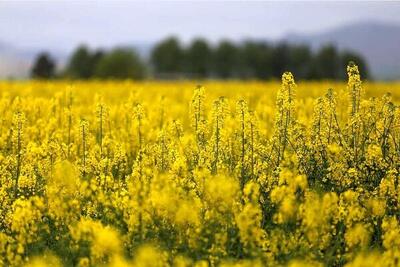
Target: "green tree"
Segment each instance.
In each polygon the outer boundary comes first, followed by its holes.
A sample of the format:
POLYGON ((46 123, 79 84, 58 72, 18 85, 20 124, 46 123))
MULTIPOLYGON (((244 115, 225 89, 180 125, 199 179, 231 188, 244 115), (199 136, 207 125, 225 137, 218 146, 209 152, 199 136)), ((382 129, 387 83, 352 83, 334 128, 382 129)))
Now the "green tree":
POLYGON ((145 75, 145 67, 144 65, 135 51, 131 49, 117 48, 102 57, 98 63, 95 72, 95 76, 99 78, 124 79, 143 79, 145 75))
POLYGON ((185 72, 187 72, 191 75, 195 77, 202 78, 206 77, 210 74, 212 63, 212 53, 210 48, 206 40, 198 38, 192 41, 191 45, 188 48, 185 54, 185 72))
POLYGON ((104 51, 99 49, 99 50, 96 51, 92 53, 91 58, 92 74, 93 76, 95 71, 97 64, 98 64, 105 54, 105 52, 104 51))
POLYGON ((55 70, 56 66, 55 62, 48 53, 44 52, 42 52, 36 57, 35 61, 31 70, 31 77, 41 79, 49 79, 54 77, 55 75, 55 70))
POLYGON ((170 37, 156 45, 151 54, 151 62, 155 72, 158 74, 175 74, 180 73, 183 69, 183 61, 184 53, 181 47, 179 40, 174 37, 170 37))
POLYGON ((313 69, 313 74, 311 78, 320 79, 340 79, 340 72, 339 68, 341 67, 339 54, 335 46, 331 45, 326 45, 320 49, 315 57, 313 69))
POLYGON ((215 73, 218 77, 223 79, 235 77, 239 71, 239 55, 237 47, 230 41, 225 40, 220 42, 214 53, 214 63, 215 73))
POLYGON ((94 74, 97 65, 100 60, 104 54, 102 51, 91 52, 85 45, 81 45, 75 50, 70 59, 68 64, 67 71, 67 75, 72 78, 79 79, 87 79, 91 78, 94 74))
POLYGON ((268 79, 272 76, 271 63, 271 47, 266 43, 261 42, 245 41, 241 48, 240 54, 241 78, 247 78, 268 79))
POLYGON ((87 79, 91 76, 93 71, 91 68, 91 57, 89 49, 84 45, 80 45, 74 52, 70 58, 68 65, 67 70, 68 75, 73 78, 83 79, 87 79))
POLYGON ((290 58, 290 49, 288 44, 284 43, 279 43, 279 44, 275 46, 272 52, 271 59, 272 76, 275 78, 280 79, 280 78, 285 71, 288 71, 289 64, 290 58))
POLYGON ((310 46, 302 45, 295 46, 291 46, 289 50, 289 58, 290 56, 288 70, 292 72, 297 79, 304 79, 308 77, 310 70, 310 65, 312 64, 312 60, 313 56, 309 47, 310 46))

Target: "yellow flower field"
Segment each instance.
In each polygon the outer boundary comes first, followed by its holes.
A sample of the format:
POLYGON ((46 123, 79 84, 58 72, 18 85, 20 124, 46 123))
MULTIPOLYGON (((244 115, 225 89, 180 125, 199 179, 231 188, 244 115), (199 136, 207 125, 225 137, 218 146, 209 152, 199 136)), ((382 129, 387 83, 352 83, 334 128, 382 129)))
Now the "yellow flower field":
POLYGON ((399 188, 400 156, 400 83, 361 82, 357 67, 351 64, 348 68, 349 83, 329 82, 296 82, 290 73, 284 73, 280 82, 207 81, 201 84, 183 81, 165 82, 98 81, 86 82, 58 81, 0 82, 0 201, 0 266, 266 266, 398 266, 400 258, 400 192, 399 188))

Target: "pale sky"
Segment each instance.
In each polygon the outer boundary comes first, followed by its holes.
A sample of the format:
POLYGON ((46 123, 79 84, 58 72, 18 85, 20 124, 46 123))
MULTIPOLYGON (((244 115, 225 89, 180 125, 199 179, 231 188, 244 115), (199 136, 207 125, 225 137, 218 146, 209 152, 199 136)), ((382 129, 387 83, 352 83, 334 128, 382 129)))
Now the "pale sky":
POLYGON ((151 43, 173 34, 185 41, 197 36, 202 36, 214 41, 224 38, 236 40, 247 38, 275 39, 285 35, 289 32, 310 33, 322 31, 337 26, 352 22, 371 20, 400 24, 400 2, 329 2, 325 1, 315 2, 236 2, 182 1, 178 2, 152 1, 133 2, 129 1, 51 1, 31 2, 0 1, 0 42, 8 43, 21 47, 71 49, 80 43, 86 43, 92 46, 111 46, 117 44, 151 43))

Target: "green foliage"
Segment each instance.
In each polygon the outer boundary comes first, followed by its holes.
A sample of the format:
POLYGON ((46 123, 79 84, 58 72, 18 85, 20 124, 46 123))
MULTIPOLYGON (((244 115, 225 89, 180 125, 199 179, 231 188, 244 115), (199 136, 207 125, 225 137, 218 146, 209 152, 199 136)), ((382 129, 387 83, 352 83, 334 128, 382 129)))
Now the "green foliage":
POLYGON ((289 70, 288 66, 289 64, 289 57, 290 47, 285 43, 280 43, 274 47, 272 56, 270 64, 271 64, 272 74, 274 78, 279 78, 282 73, 289 70))
POLYGON ((156 45, 151 54, 151 62, 153 69, 153 73, 156 78, 208 78, 231 79, 257 79, 261 80, 274 79, 279 79, 282 73, 289 70, 299 79, 322 80, 320 79, 346 80, 346 74, 343 70, 348 61, 355 61, 360 65, 360 69, 363 79, 369 79, 367 63, 359 54, 349 51, 340 51, 333 45, 327 44, 314 52, 309 45, 297 45, 284 42, 273 44, 263 41, 248 40, 240 43, 235 43, 229 40, 221 40, 217 45, 211 46, 205 39, 195 39, 186 47, 182 47, 178 39, 171 37, 156 45))
MULTIPOLYGON (((360 67, 360 72, 363 79, 368 79, 369 75, 367 63, 359 54, 347 50, 342 51, 331 45, 327 45, 315 51, 306 45, 294 45, 283 42, 276 44, 260 41, 249 40, 239 43, 235 43, 229 40, 222 40, 213 47, 207 40, 200 38, 195 39, 186 46, 182 46, 179 40, 174 37, 170 37, 155 45, 151 52, 149 59, 145 61, 136 53, 134 49, 120 48, 113 49, 109 51, 93 50, 84 45, 79 46, 73 53, 70 58, 64 73, 65 77, 75 79, 107 78, 118 79, 144 79, 148 69, 152 77, 160 79, 174 79, 178 78, 195 79, 206 79, 210 78, 225 79, 256 79, 261 80, 280 79, 280 74, 290 70, 299 80, 320 80, 324 79, 339 80, 345 80, 347 76, 343 70, 348 61, 355 61, 360 67)), ((40 54, 32 71, 32 77, 41 78, 50 78, 54 76, 55 64, 48 54, 40 54)))
POLYGON ((175 74, 183 71, 182 67, 184 54, 178 39, 174 38, 175 37, 171 37, 156 45, 152 52, 151 59, 154 68, 156 73, 164 74, 163 73, 175 74))
POLYGON ((237 68, 239 61, 239 56, 237 47, 231 41, 225 40, 220 42, 217 48, 215 49, 214 56, 215 74, 222 79, 231 78, 237 75, 237 68))
POLYGON ((194 77, 202 78, 206 77, 210 75, 210 69, 212 65, 212 52, 206 40, 202 39, 194 39, 188 48, 185 54, 185 69, 188 73, 194 77))
POLYGON ((314 77, 318 79, 326 78, 327 79, 339 79, 340 58, 337 49, 332 45, 327 45, 329 46, 322 47, 317 54, 314 60, 314 65, 313 67, 315 71, 311 77, 315 76, 314 77))
POLYGON ((72 78, 81 79, 85 79, 92 78, 94 74, 95 69, 99 61, 100 61, 104 54, 102 51, 91 52, 85 45, 80 45, 75 51, 71 57, 68 64, 67 71, 67 75, 72 78))
POLYGON ((97 66, 95 72, 95 76, 101 78, 124 79, 129 79, 127 78, 136 79, 143 79, 145 75, 144 66, 137 54, 132 50, 128 49, 118 48, 109 53, 102 57, 97 66))
POLYGON ((32 78, 45 79, 53 78, 55 75, 55 71, 56 65, 54 61, 48 53, 44 52, 38 55, 32 68, 31 73, 32 78))
POLYGON ((240 63, 242 66, 241 73, 241 77, 246 78, 268 79, 272 77, 272 69, 270 64, 267 64, 271 61, 272 53, 272 47, 267 44, 250 41, 246 41, 243 45, 240 54, 240 63))
MULTIPOLYGON (((289 67, 288 69, 299 79, 312 78, 314 77, 310 77, 310 70, 312 62, 313 56, 311 49, 308 46, 304 45, 301 45, 297 46, 292 46, 289 53, 290 63, 289 67)), ((345 66, 348 62, 344 62, 342 66, 345 66)))

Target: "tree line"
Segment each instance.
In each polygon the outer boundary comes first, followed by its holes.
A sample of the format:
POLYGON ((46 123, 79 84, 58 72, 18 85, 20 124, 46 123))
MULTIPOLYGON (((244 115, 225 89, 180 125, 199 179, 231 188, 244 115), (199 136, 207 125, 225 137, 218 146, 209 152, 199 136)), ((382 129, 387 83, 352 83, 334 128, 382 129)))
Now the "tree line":
POLYGON ((49 53, 43 53, 38 56, 32 69, 32 78, 51 78, 58 77, 74 79, 134 79, 138 80, 147 78, 166 79, 257 79, 261 80, 277 79, 286 71, 290 71, 300 79, 328 79, 341 80, 347 78, 343 67, 350 61, 354 61, 359 65, 363 78, 369 78, 368 67, 362 56, 352 51, 341 51, 333 45, 328 44, 315 51, 306 45, 295 45, 282 42, 274 44, 262 41, 247 41, 236 43, 224 39, 215 45, 211 45, 206 39, 199 38, 192 40, 186 47, 176 37, 170 37, 156 44, 153 48, 148 59, 141 58, 136 50, 131 48, 116 48, 109 51, 101 50, 92 50, 84 45, 79 46, 71 55, 65 68, 61 73, 55 74, 56 64, 49 53))

